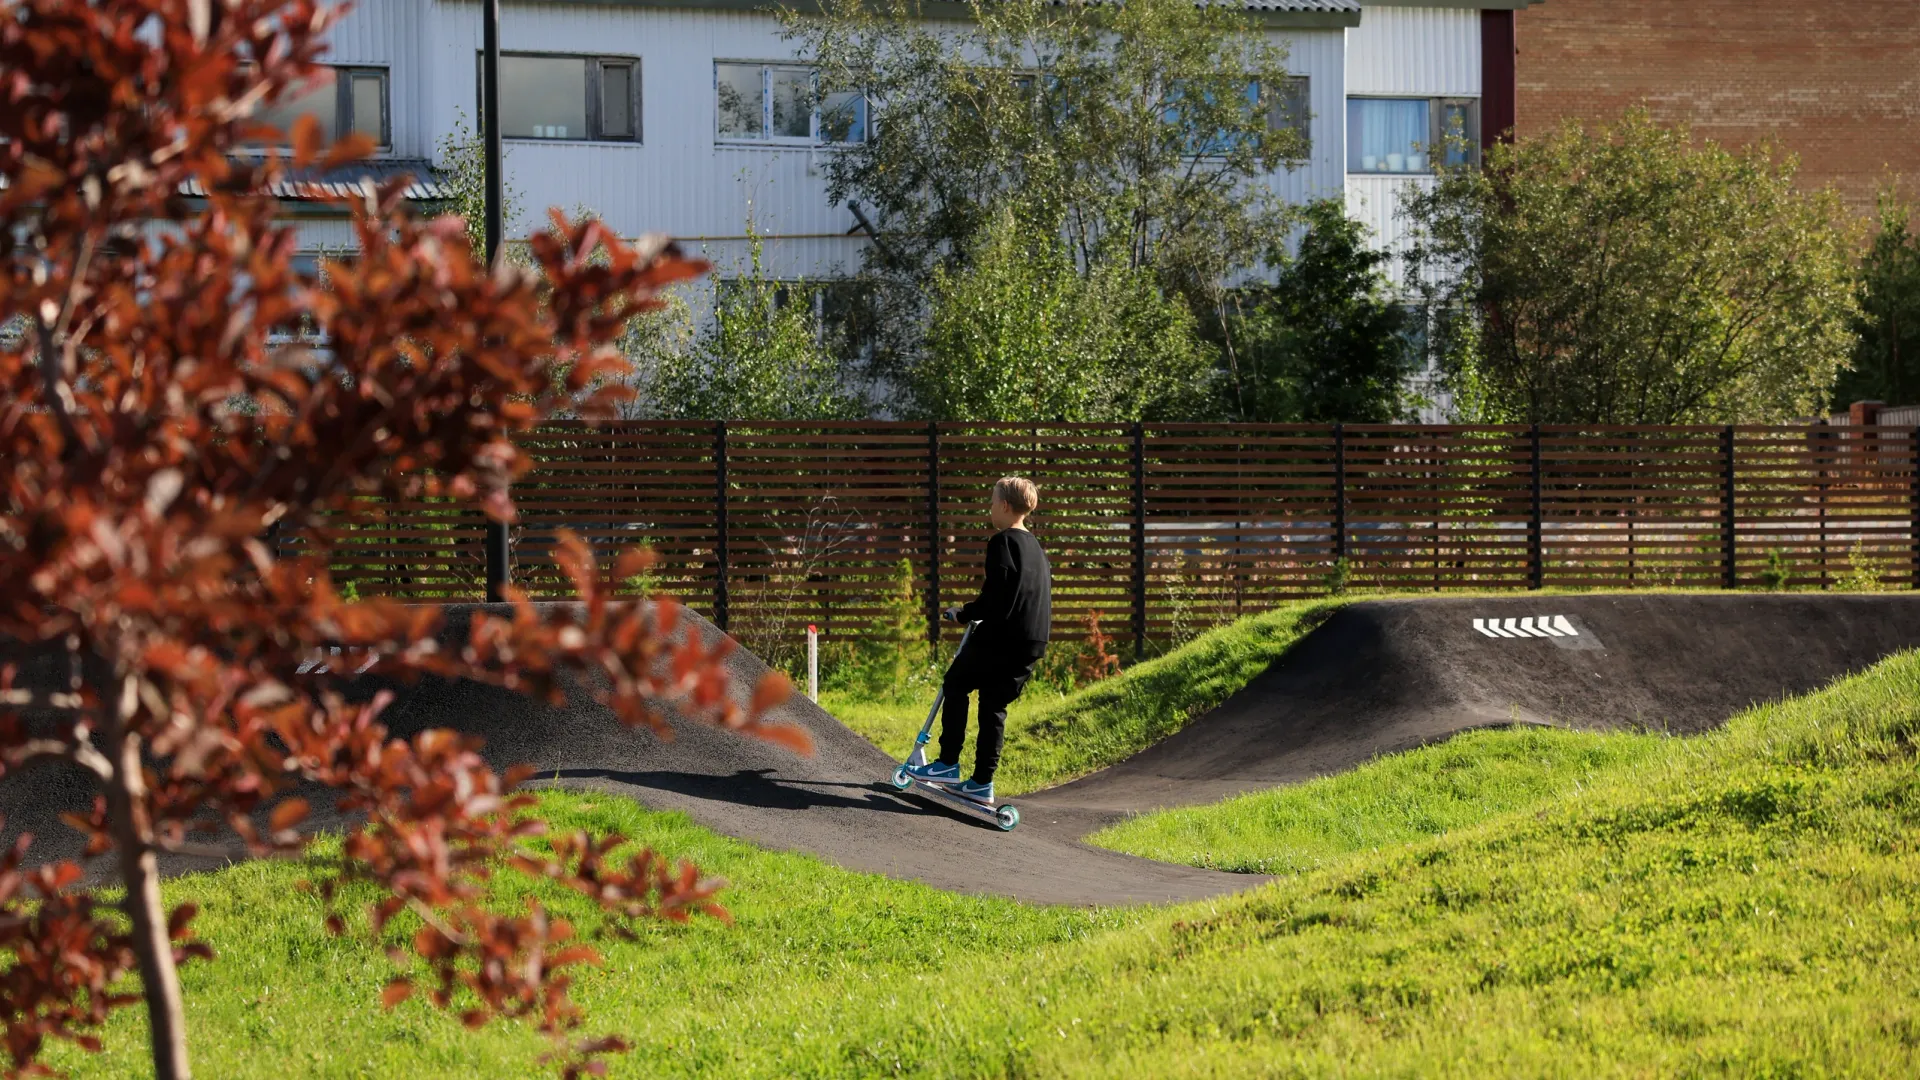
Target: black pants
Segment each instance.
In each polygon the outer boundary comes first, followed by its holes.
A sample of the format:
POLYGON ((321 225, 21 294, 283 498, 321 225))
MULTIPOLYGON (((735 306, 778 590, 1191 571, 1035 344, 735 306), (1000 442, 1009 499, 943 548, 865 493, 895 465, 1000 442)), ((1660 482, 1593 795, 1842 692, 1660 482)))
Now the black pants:
POLYGON ((944 701, 938 761, 958 765, 967 729, 969 693, 979 692, 979 732, 973 781, 982 784, 992 783, 999 761, 1008 706, 1020 695, 1038 659, 1015 655, 996 655, 985 651, 975 654, 963 652, 949 670, 944 681, 944 701))

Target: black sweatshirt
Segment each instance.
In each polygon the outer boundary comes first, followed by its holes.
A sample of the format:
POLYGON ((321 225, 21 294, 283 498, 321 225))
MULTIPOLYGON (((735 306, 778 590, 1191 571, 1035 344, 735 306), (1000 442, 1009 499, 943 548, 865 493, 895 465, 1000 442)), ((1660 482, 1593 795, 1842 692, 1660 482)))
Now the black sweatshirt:
POLYGON ((985 564, 985 580, 979 598, 960 608, 959 621, 981 621, 974 635, 980 645, 1000 655, 1023 659, 1038 659, 1044 652, 1051 633, 1050 564, 1036 539, 1026 529, 1010 528, 996 533, 988 542, 985 564))

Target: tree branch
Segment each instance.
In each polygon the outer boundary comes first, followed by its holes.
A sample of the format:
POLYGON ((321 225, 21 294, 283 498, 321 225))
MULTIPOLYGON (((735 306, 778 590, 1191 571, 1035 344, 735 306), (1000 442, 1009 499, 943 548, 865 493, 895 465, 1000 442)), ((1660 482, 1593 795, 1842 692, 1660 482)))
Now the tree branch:
POLYGON ((49 407, 61 429, 65 447, 63 457, 70 459, 83 447, 80 433, 72 415, 74 404, 71 400, 71 392, 62 376, 55 369, 57 348, 53 327, 42 318, 36 317, 35 322, 38 333, 40 364, 44 391, 49 407))

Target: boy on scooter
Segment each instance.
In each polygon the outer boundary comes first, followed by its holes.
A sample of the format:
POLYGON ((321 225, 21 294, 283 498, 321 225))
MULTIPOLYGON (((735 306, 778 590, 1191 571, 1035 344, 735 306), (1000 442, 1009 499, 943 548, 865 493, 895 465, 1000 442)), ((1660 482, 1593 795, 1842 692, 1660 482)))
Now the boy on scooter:
POLYGON ((988 805, 993 803, 993 781, 1001 752, 1007 708, 1020 694, 1049 642, 1051 617, 1050 570, 1046 556, 1024 522, 1037 504, 1036 485, 1022 477, 1004 477, 993 486, 989 517, 997 531, 987 544, 984 582, 978 599, 942 614, 957 622, 979 622, 966 646, 946 673, 938 758, 907 771, 922 782, 944 785, 956 794, 988 805), (962 780, 959 763, 966 732, 969 694, 978 691, 979 699, 975 767, 971 779, 962 780))

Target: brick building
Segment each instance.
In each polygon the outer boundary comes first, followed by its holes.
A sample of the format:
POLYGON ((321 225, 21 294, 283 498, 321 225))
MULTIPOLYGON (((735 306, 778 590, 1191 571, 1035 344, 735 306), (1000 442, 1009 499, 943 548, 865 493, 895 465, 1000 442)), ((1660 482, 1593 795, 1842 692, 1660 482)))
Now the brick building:
POLYGON ((1900 177, 1908 196, 1920 195, 1920 0, 1848 0, 1844 3, 1774 0, 1552 0, 1516 12, 1518 130, 1523 136, 1549 129, 1567 116, 1593 121, 1616 119, 1629 105, 1644 103, 1661 123, 1688 122, 1699 136, 1735 147, 1772 135, 1801 158, 1801 180, 1811 186, 1834 185, 1854 209, 1868 212, 1890 172, 1900 177))

